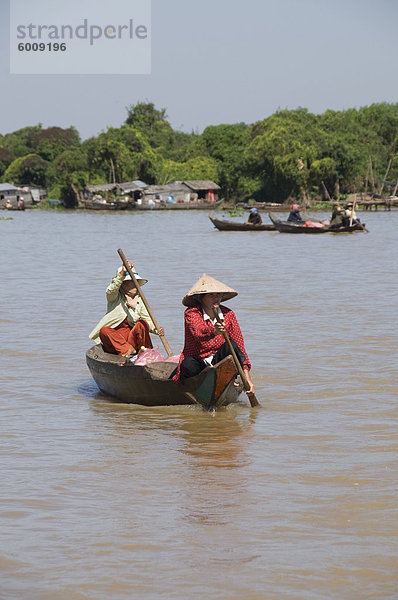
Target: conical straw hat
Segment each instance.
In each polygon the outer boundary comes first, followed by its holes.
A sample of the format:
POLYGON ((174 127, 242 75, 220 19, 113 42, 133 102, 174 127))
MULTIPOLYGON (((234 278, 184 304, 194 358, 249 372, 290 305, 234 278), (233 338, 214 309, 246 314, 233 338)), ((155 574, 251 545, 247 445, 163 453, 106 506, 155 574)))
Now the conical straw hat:
POLYGON ((225 284, 204 273, 200 279, 196 282, 183 299, 182 304, 189 307, 194 306, 198 300, 196 296, 201 294, 212 293, 222 293, 222 301, 230 299, 238 295, 238 292, 237 292, 225 284))

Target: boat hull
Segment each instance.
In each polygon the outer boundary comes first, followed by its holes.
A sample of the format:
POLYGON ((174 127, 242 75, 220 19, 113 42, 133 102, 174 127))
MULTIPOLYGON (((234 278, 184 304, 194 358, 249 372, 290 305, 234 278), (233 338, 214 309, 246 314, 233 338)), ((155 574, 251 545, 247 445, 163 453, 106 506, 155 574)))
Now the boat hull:
POLYGON ((86 361, 91 374, 100 390, 105 394, 113 397, 124 403, 134 403, 149 406, 199 404, 206 408, 216 408, 236 401, 243 389, 242 385, 237 386, 233 384, 238 373, 231 357, 228 357, 213 367, 208 367, 198 375, 186 380, 181 384, 175 384, 170 378, 176 367, 176 363, 156 362, 143 366, 136 366, 122 357, 104 352, 100 344, 89 349, 86 354, 86 361))
POLYGON ((282 233, 305 234, 318 234, 331 233, 335 234, 356 232, 365 230, 365 224, 355 224, 351 226, 337 229, 331 228, 329 226, 321 227, 308 227, 300 224, 292 223, 285 221, 281 221, 275 217, 272 213, 269 213, 270 219, 275 226, 276 230, 282 233))
POLYGON ((222 200, 218 200, 211 203, 206 201, 202 202, 198 201, 169 203, 163 202, 164 203, 155 202, 152 204, 145 203, 140 205, 136 204, 134 207, 134 210, 158 210, 162 211, 167 210, 210 210, 215 208, 221 204, 222 200))
POLYGON ((216 228, 221 231, 272 231, 276 230, 275 224, 269 224, 253 225, 246 223, 239 223, 231 221, 223 220, 215 218, 216 217, 209 216, 209 218, 215 227, 216 228))

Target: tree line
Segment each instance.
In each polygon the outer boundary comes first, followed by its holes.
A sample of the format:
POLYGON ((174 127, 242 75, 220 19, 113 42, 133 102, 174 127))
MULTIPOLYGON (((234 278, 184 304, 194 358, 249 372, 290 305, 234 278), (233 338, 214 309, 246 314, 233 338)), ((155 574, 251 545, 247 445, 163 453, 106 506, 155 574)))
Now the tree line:
POLYGON ((381 189, 383 179, 392 184, 398 180, 398 104, 382 103, 340 111, 329 110, 317 116, 304 108, 280 110, 263 120, 252 124, 223 124, 206 127, 202 133, 188 133, 173 129, 168 120, 165 109, 157 109, 151 102, 140 102, 127 108, 127 116, 121 127, 110 127, 98 135, 82 141, 77 130, 72 126, 66 129, 55 127, 44 128, 39 124, 0 136, 0 181, 18 185, 25 184, 46 187, 50 198, 60 199, 66 207, 76 206, 79 191, 90 185, 140 179, 149 184, 161 185, 177 180, 213 180, 221 186, 223 197, 229 201, 255 200, 281 203, 295 199, 309 203, 366 190, 374 193, 381 189))

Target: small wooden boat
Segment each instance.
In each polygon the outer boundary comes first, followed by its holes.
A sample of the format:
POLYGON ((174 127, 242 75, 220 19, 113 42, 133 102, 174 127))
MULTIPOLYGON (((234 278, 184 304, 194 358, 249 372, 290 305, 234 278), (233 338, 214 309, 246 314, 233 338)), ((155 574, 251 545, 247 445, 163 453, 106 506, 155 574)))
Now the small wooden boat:
POLYGON ((122 402, 153 406, 193 404, 197 403, 208 409, 218 408, 236 401, 243 390, 243 386, 234 384, 237 373, 232 357, 228 356, 215 366, 209 366, 196 376, 185 380, 179 385, 175 384, 170 378, 177 365, 171 362, 155 362, 142 366, 136 366, 123 357, 106 353, 100 344, 90 348, 86 354, 86 361, 91 374, 99 388, 103 393, 116 398, 122 402))
POLYGON ((209 218, 215 227, 216 228, 221 231, 272 231, 276 229, 275 224, 265 224, 255 225, 247 223, 242 223, 231 221, 218 219, 209 215, 209 218))
POLYGON ((271 220, 277 230, 282 233, 307 234, 314 234, 331 233, 335 234, 344 233, 350 233, 358 231, 365 231, 365 224, 360 223, 356 223, 351 226, 346 227, 342 227, 338 229, 332 228, 326 225, 322 227, 316 226, 306 226, 303 224, 285 221, 282 221, 277 218, 271 213, 269 213, 270 220, 271 220))

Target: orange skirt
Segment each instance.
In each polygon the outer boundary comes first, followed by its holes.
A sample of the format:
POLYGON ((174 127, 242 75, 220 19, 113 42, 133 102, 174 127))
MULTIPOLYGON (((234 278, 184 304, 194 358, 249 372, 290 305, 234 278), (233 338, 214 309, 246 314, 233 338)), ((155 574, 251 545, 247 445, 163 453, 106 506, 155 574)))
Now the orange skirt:
POLYGON ((141 319, 131 327, 126 317, 124 321, 114 328, 107 326, 102 327, 99 334, 104 350, 109 353, 121 355, 125 354, 128 350, 130 346, 133 346, 138 353, 142 345, 148 348, 153 348, 149 333, 149 328, 148 324, 145 320, 141 319))

